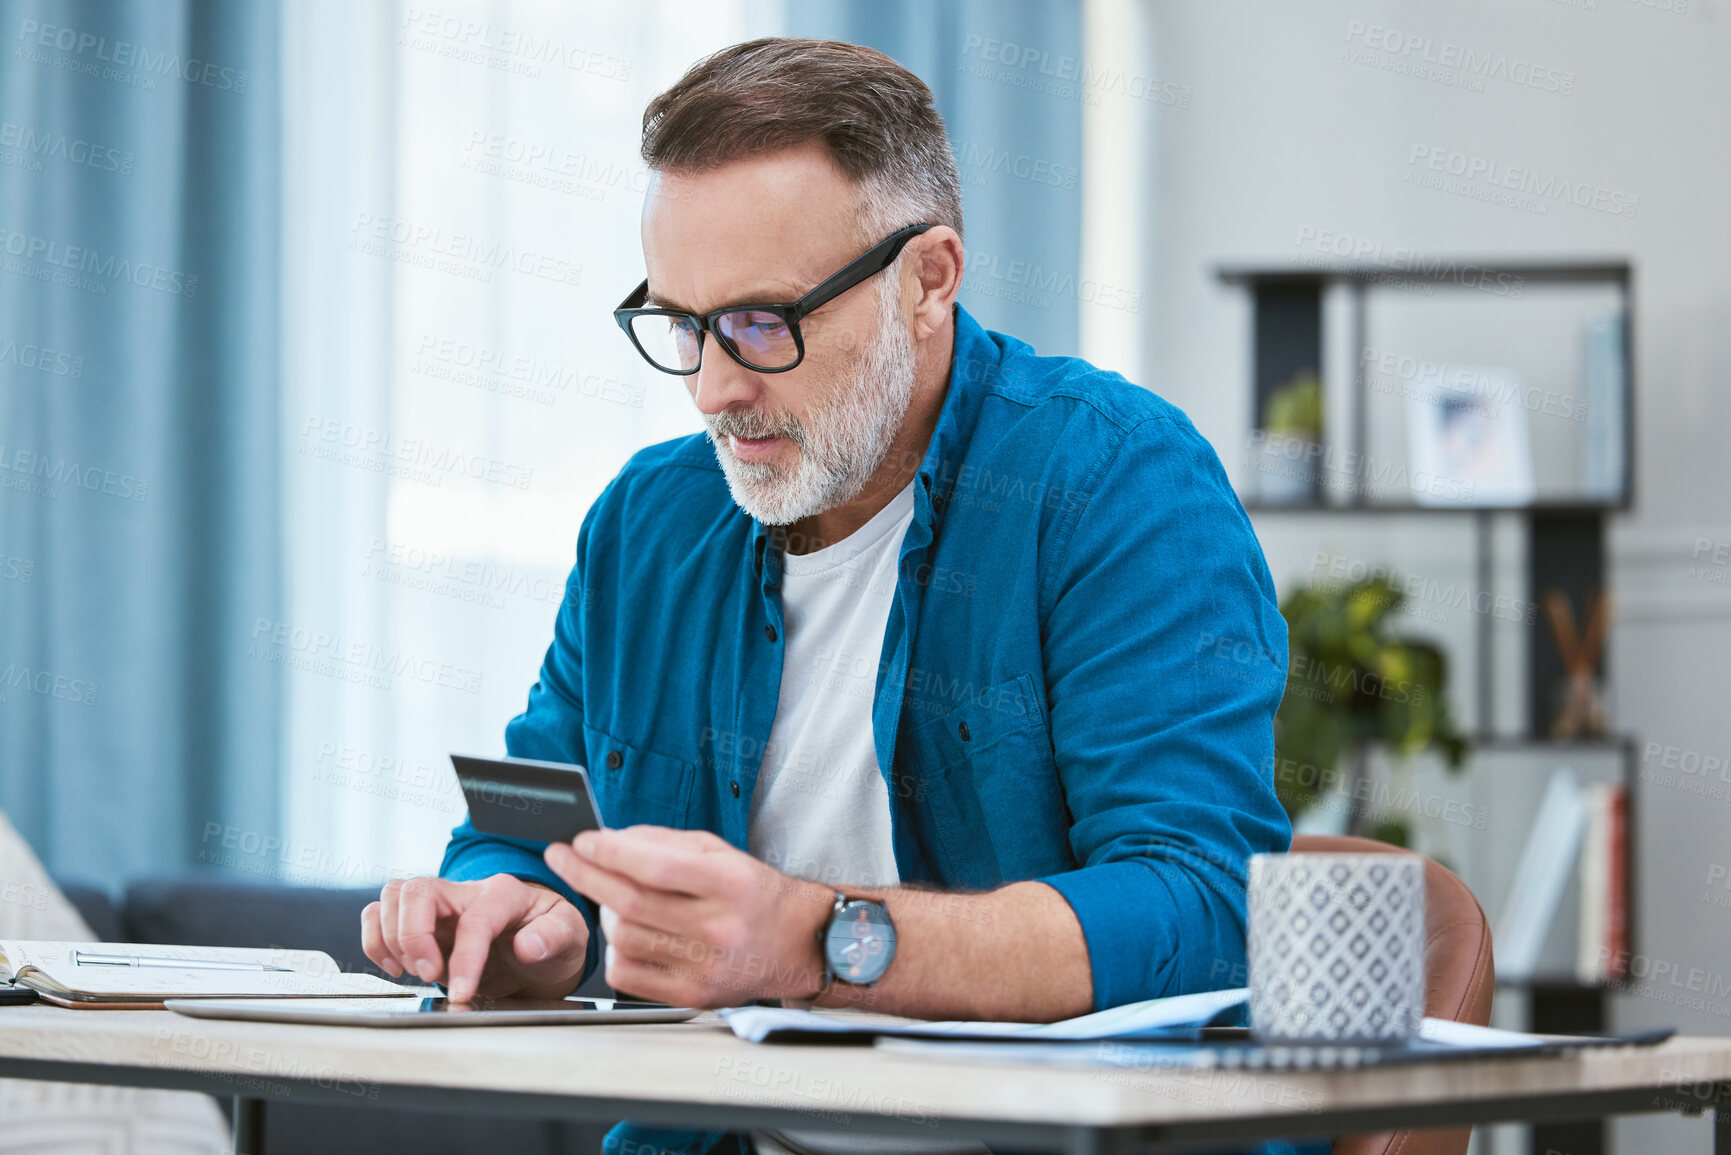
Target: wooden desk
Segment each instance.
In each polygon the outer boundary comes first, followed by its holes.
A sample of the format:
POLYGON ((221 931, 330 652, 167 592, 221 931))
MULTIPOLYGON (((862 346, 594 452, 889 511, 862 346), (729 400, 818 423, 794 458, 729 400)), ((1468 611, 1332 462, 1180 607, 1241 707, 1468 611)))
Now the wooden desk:
POLYGON ((1715 1153, 1731 1155, 1731 1038, 1678 1038, 1657 1047, 1595 1050, 1559 1057, 1493 1059, 1333 1073, 1075 1069, 931 1059, 860 1047, 757 1045, 737 1041, 713 1015, 676 1025, 421 1029, 379 1029, 196 1020, 163 1011, 79 1011, 36 1005, 0 1008, 0 1077, 196 1090, 235 1100, 237 1152, 256 1154, 266 1104, 294 1100, 598 1120, 628 1118, 651 1125, 721 1129, 760 1127, 862 1129, 885 1134, 978 1138, 997 1149, 1092 1155, 1417 1126, 1594 1117, 1624 1113, 1717 1110, 1715 1153))

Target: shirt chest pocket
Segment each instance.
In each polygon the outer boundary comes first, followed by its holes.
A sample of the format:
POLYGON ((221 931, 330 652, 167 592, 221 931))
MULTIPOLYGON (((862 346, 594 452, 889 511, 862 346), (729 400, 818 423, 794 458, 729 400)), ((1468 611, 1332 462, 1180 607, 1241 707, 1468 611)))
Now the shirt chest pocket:
POLYGON ((925 809, 936 844, 932 847, 950 885, 986 888, 1006 881, 997 848, 1017 840, 1017 825, 1042 806, 1062 806, 1043 698, 1030 675, 1025 673, 965 696, 945 713, 920 723, 907 734, 913 781, 907 785, 916 809, 925 809))
POLYGON ((624 741, 604 731, 586 726, 583 733, 589 760, 587 767, 604 824, 614 829, 639 824, 685 828, 695 779, 695 764, 652 751, 640 745, 624 741))

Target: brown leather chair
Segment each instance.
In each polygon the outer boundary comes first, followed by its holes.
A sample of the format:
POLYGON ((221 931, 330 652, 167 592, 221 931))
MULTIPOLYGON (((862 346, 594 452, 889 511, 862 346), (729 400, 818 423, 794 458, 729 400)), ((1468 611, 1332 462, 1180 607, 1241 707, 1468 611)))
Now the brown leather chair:
MULTIPOLYGON (((1465 884, 1443 866, 1427 859, 1425 867, 1426 975, 1425 1016, 1481 1025, 1489 1024, 1494 981, 1490 927, 1480 904, 1465 884)), ((1390 1131, 1337 1137, 1333 1146, 1334 1155, 1462 1155, 1467 1149, 1471 1128, 1390 1131)), ((1297 835, 1292 839, 1292 853, 1415 853, 1385 843, 1358 837, 1297 835)))

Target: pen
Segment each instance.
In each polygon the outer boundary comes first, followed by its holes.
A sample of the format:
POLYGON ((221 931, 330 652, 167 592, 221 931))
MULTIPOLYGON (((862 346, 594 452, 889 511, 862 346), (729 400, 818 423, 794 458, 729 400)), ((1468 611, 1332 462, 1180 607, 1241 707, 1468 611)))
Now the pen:
POLYGON ((147 956, 94 953, 74 950, 73 961, 77 965, 114 966, 125 967, 294 973, 291 968, 275 966, 256 962, 198 959, 177 959, 147 956))

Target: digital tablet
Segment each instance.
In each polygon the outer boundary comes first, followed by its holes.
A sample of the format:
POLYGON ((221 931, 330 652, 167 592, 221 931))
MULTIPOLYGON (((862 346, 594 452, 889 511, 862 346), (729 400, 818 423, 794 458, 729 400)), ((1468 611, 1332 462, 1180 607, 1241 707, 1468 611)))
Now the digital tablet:
POLYGON ((584 766, 514 758, 495 759, 453 754, 451 759, 467 803, 471 822, 479 832, 540 842, 571 842, 581 831, 605 828, 584 766))
POLYGON ((673 1023, 692 1020, 701 1011, 655 1003, 593 998, 571 998, 560 1000, 505 999, 479 999, 463 1005, 438 997, 337 998, 167 999, 164 1005, 173 1012, 196 1018, 395 1028, 646 1023, 673 1023))

